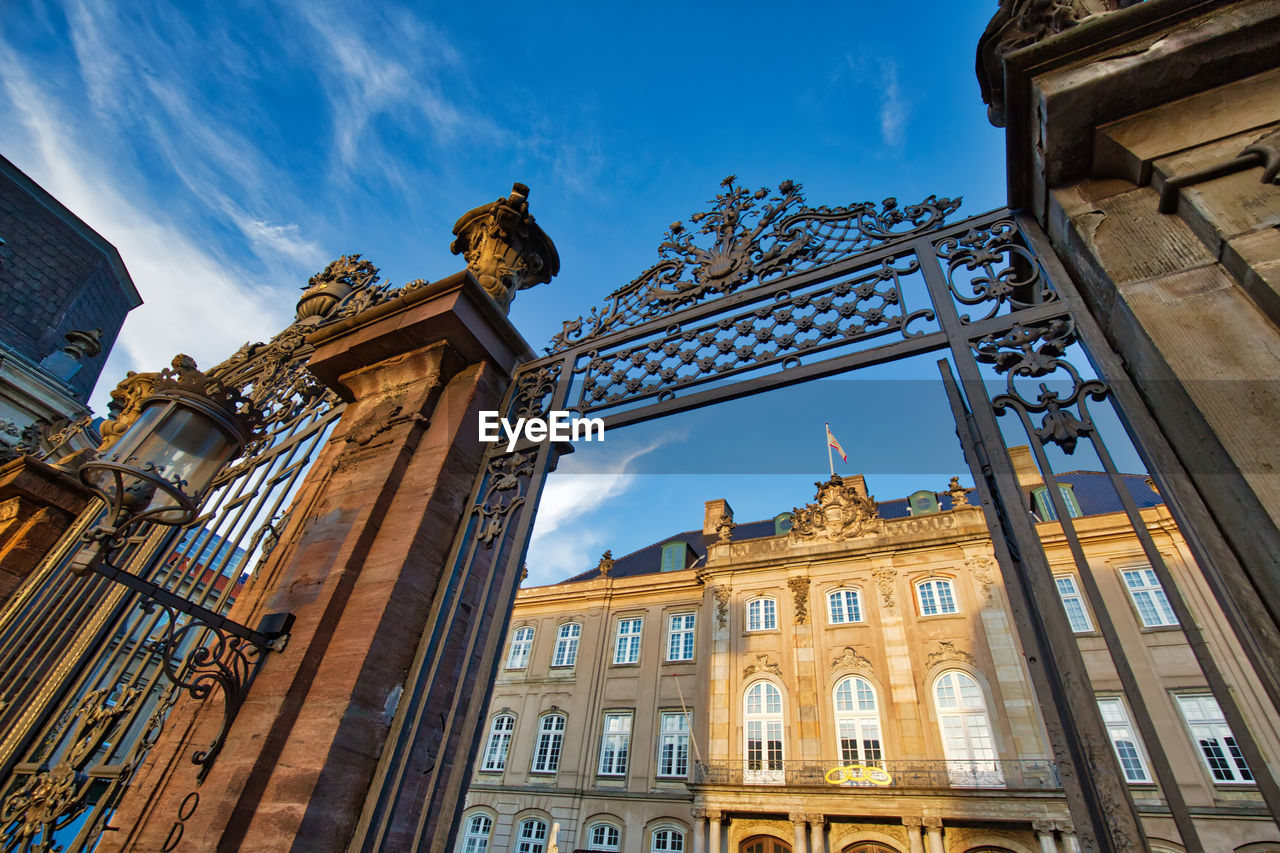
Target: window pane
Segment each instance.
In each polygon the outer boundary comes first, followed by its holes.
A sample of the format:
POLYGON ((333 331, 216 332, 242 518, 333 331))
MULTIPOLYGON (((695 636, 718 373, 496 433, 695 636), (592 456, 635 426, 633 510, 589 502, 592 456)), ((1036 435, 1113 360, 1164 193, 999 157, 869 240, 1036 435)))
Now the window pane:
POLYGON ((637 663, 639 659, 640 643, 642 627, 642 619, 638 618, 618 620, 614 660, 614 664, 626 664, 637 663))
POLYGON ((688 751, 689 747, 688 718, 684 713, 663 713, 661 719, 661 728, 659 744, 659 761, 658 776, 669 776, 686 777, 688 772, 688 751))
POLYGON ((524 627, 516 630, 512 636, 511 646, 507 663, 507 668, 516 669, 526 668, 534 634, 534 629, 530 627, 524 627))
POLYGON ((605 715, 600 754, 599 773, 603 775, 625 775, 627 767, 631 721, 631 713, 611 713, 605 715))
POLYGON ((1247 783, 1253 781, 1253 777, 1214 697, 1210 694, 1178 695, 1177 701, 1189 728, 1193 741, 1197 744, 1203 760, 1215 781, 1225 783, 1247 783))
POLYGON ((1055 577, 1055 582, 1072 630, 1076 633, 1090 632, 1092 627, 1074 578, 1070 576, 1055 577))
POLYGON ((694 660, 694 636, 695 614, 675 614, 670 617, 667 648, 667 661, 694 660))
POLYGON ((1144 627, 1172 626, 1179 624, 1154 571, 1149 568, 1122 571, 1122 575, 1144 627))

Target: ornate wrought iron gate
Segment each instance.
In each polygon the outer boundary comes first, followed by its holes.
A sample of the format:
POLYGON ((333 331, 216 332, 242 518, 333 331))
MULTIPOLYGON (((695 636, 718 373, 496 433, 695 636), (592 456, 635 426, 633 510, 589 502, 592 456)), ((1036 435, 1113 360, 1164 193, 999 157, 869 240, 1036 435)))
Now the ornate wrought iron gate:
MULTIPOLYGON (((947 225, 960 202, 932 197, 917 205, 808 207, 796 183, 751 192, 729 177, 709 211, 672 226, 660 248, 661 260, 585 317, 566 323, 544 357, 521 368, 504 403, 507 417, 541 416, 555 409, 606 417, 611 429, 775 388, 925 353, 939 353, 961 441, 978 486, 1082 848, 1120 852, 1146 846, 1137 814, 1115 760, 1038 538, 1024 508, 997 417, 1016 416, 1033 448, 1151 756, 1188 851, 1200 849, 1177 787, 1057 490, 1048 445, 1070 454, 1081 441, 1095 447, 1273 812, 1280 814, 1280 793, 1221 674, 1113 466, 1090 409, 1117 401, 1150 452, 1159 438, 1127 391, 1123 374, 1031 221, 1004 209, 947 225), (1007 390, 991 400, 987 383, 1002 378, 1007 390), (1077 343, 1089 351, 1093 372, 1075 356, 1077 343)), ((76 578, 65 570, 79 536, 97 520, 93 508, 83 515, 0 618, 0 847, 5 851, 91 848, 162 724, 175 694, 164 669, 187 681, 216 676, 201 665, 227 659, 214 632, 185 630, 181 615, 140 605, 135 595, 94 575, 76 578)), ((134 536, 124 564, 131 572, 215 610, 226 611, 246 568, 270 550, 284 507, 342 407, 305 371, 307 319, 263 345, 247 347, 210 373, 245 387, 271 411, 268 437, 223 475, 185 536, 154 528, 134 536)), ((416 743, 427 720, 446 719, 444 738, 475 744, 476 716, 459 712, 477 697, 454 696, 452 707, 427 707, 424 697, 447 646, 465 646, 465 666, 491 684, 498 657, 478 649, 479 632, 453 633, 448 616, 461 606, 507 619, 544 481, 558 452, 546 443, 507 450, 495 444, 471 495, 472 509, 453 539, 451 578, 462 578, 473 559, 505 561, 502 587, 469 592, 453 581, 440 589, 405 688, 351 849, 382 850, 389 827, 414 815, 419 842, 450 830, 421 810, 442 783, 416 743)), ((355 313, 392 295, 367 270, 342 281, 343 302, 321 313, 355 313)), ((224 697, 244 687, 219 669, 224 697)))
MULTIPOLYGON (((1124 380, 1124 374, 1032 220, 1005 209, 945 225, 960 201, 931 197, 914 206, 860 204, 841 208, 808 207, 794 182, 752 192, 729 177, 709 210, 671 227, 660 247, 661 260, 584 317, 565 323, 542 359, 522 367, 505 402, 507 418, 545 416, 554 409, 605 417, 611 429, 775 388, 929 352, 947 355, 940 363, 967 459, 978 486, 1081 845, 1087 852, 1146 849, 1145 835, 1099 715, 1081 657, 1010 461, 997 417, 1016 416, 1034 451, 1145 742, 1151 745, 1156 776, 1189 851, 1202 847, 1059 493, 1047 445, 1071 454, 1081 441, 1094 448, 1182 624, 1190 643, 1251 767, 1259 767, 1258 784, 1273 813, 1280 814, 1280 795, 1236 702, 1102 442, 1090 407, 1122 402, 1127 421, 1157 444, 1160 439, 1124 380), (1002 379, 1006 391, 991 400, 987 386, 1002 379)), ((496 445, 473 495, 473 518, 454 541, 454 572, 460 575, 479 547, 496 548, 516 577, 527 548, 534 510, 556 451, 547 445, 524 444, 509 453, 496 445)), ((352 849, 377 850, 397 810, 413 808, 403 795, 405 779, 431 770, 418 764, 411 749, 424 713, 421 694, 440 653, 436 637, 423 641, 352 849)), ((491 683, 498 663, 494 657, 477 683, 491 683)), ((475 737, 460 721, 446 737, 475 737)), ((1174 472, 1149 465, 1159 486, 1174 472)), ((425 815, 419 823, 420 842, 432 828, 425 815)))

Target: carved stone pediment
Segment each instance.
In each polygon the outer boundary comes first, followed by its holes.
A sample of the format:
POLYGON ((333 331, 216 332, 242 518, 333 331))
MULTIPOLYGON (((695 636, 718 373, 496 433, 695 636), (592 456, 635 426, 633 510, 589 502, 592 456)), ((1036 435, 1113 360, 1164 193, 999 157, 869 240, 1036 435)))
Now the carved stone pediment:
POLYGON ((846 484, 840 475, 833 475, 830 481, 814 483, 817 488, 816 501, 792 510, 792 528, 788 535, 789 541, 800 543, 825 542, 839 542, 870 534, 883 532, 884 522, 879 516, 877 503, 873 497, 861 494, 851 485, 846 484))
POLYGON ((758 654, 756 657, 756 662, 745 667, 743 672, 744 678, 758 672, 769 672, 781 677, 781 670, 779 664, 769 662, 767 654, 758 654))
POLYGON ((976 666, 976 661, 973 655, 967 651, 957 647, 953 641, 939 641, 937 650, 928 655, 926 662, 927 668, 932 668, 942 663, 949 662, 957 662, 976 666))
POLYGON ((860 654, 851 646, 846 646, 840 656, 833 659, 831 665, 832 672, 849 669, 858 670, 870 670, 872 666, 868 658, 860 654))

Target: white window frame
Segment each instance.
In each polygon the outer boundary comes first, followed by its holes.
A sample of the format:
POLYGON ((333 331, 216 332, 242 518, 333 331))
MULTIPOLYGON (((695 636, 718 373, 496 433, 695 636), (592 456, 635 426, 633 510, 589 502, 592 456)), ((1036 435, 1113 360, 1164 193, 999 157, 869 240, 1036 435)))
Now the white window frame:
POLYGON ((877 697, 874 686, 866 679, 859 676, 846 676, 838 681, 833 691, 833 703, 836 724, 837 752, 844 764, 857 764, 883 766, 883 738, 877 697))
POLYGON ((582 625, 577 622, 568 622, 559 627, 551 665, 554 668, 570 668, 575 666, 579 647, 582 625))
POLYGON ((1130 720, 1122 698, 1115 696, 1097 697, 1098 707, 1118 761, 1127 782, 1131 784, 1151 784, 1152 780, 1148 767, 1144 748, 1130 720))
POLYGON ((696 613, 692 612, 670 614, 668 618, 667 653, 666 660, 671 662, 680 661, 693 661, 695 656, 696 628, 696 613))
POLYGON ((858 623, 863 621, 862 603, 860 590, 853 588, 838 588, 827 593, 828 618, 829 624, 845 624, 858 623))
POLYGON ((598 821, 586 827, 587 851, 606 851, 610 853, 621 850, 621 829, 616 825, 607 821, 598 821), (606 834, 612 831, 612 841, 606 840, 597 840, 596 835, 602 831, 606 834))
POLYGON ((758 680, 745 687, 743 706, 743 758, 744 764, 743 783, 748 784, 773 784, 780 785, 785 783, 785 705, 781 689, 768 680, 758 680))
POLYGON ((746 603, 747 613, 747 632, 777 630, 777 605, 775 597, 761 596, 751 599, 746 603))
POLYGON ((532 758, 531 773, 540 774, 554 774, 558 772, 558 765, 562 754, 564 738, 567 722, 565 715, 557 713, 543 714, 539 721, 538 736, 532 758))
POLYGON ((527 667, 531 652, 535 631, 533 627, 523 626, 513 632, 508 656, 506 664, 506 669, 523 669, 527 667))
POLYGON ((650 842, 650 853, 684 853, 686 847, 685 842, 686 838, 683 830, 672 826, 661 826, 653 829, 650 842))
POLYGON ((613 661, 614 665, 635 664, 639 662, 641 641, 643 630, 643 617, 624 617, 617 620, 615 631, 615 651, 613 661))
POLYGON ((1128 593, 1142 626, 1147 628, 1174 627, 1180 625, 1155 572, 1149 565, 1120 567, 1121 579, 1128 593))
POLYGON ((689 762, 690 724, 689 715, 683 711, 677 712, 660 712, 660 720, 657 771, 656 776, 666 778, 687 778, 689 762))
POLYGON ((1210 694, 1175 694, 1176 702, 1186 724, 1193 744, 1196 748, 1204 765, 1215 785, 1254 785, 1255 780, 1215 698, 1210 694))
POLYGON ((962 670, 955 669, 942 672, 934 681, 932 693, 952 787, 1004 787, 1004 781, 990 716, 983 689, 977 679, 962 670))
POLYGON ((520 822, 516 836, 516 853, 546 853, 547 823, 540 818, 526 818, 520 822))
POLYGON ((500 772, 504 770, 510 746, 514 733, 516 719, 514 715, 504 713, 496 716, 492 719, 481 765, 481 772, 500 772))
POLYGON ((1085 606, 1083 597, 1074 575, 1059 575, 1054 578, 1056 587, 1073 633, 1088 633, 1094 630, 1088 611, 1085 606))
POLYGON ((493 821, 489 814, 479 813, 467 818, 461 846, 460 853, 486 853, 489 844, 493 821))
POLYGON ((633 711, 611 711, 604 714, 598 768, 598 775, 621 777, 625 776, 628 768, 633 711))
POLYGON ((921 616, 931 616, 954 615, 959 613, 959 608, 954 581, 945 577, 929 577, 915 583, 916 598, 921 616), (945 597, 941 594, 943 590, 947 591, 945 597))

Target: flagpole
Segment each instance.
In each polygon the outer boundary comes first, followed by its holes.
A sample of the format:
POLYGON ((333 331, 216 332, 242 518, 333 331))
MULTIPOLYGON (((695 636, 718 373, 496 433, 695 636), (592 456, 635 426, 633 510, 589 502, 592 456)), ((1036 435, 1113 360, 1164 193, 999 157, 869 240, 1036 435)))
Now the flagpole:
POLYGON ((824 443, 826 443, 828 452, 830 476, 834 479, 834 467, 830 437, 829 423, 828 421, 825 425, 824 443))

